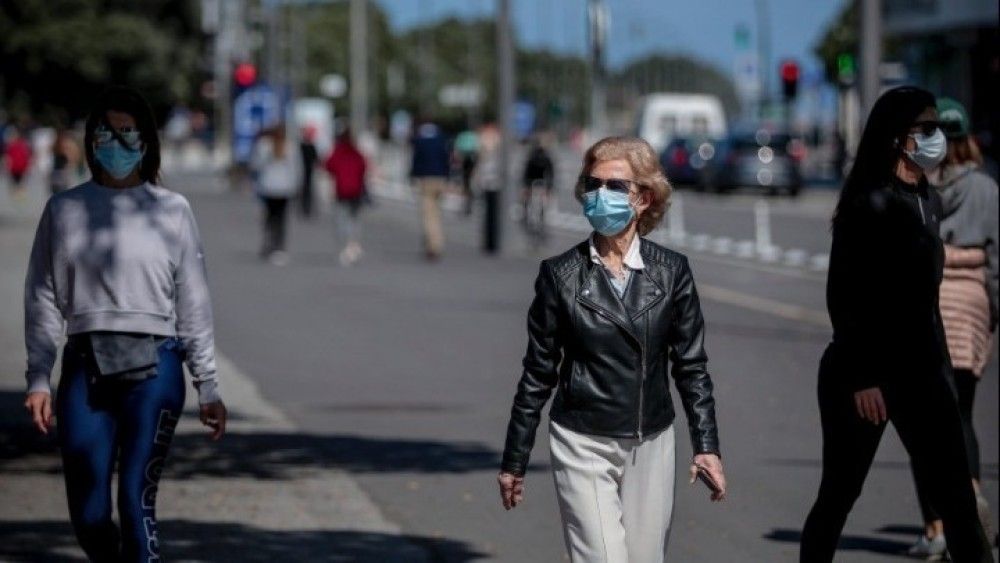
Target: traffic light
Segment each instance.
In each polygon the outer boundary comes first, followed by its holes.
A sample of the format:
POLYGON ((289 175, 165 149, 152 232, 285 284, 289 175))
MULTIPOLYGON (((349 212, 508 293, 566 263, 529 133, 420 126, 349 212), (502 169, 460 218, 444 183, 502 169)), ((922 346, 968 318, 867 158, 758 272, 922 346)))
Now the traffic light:
POLYGON ((255 83, 257 76, 257 69, 252 63, 245 62, 237 64, 233 74, 233 78, 237 86, 241 88, 247 88, 255 83))
POLYGON ((781 63, 780 70, 780 75, 782 83, 782 88, 784 99, 788 101, 792 100, 796 98, 800 73, 799 65, 795 61, 787 60, 781 63))
POLYGON ((838 55, 836 60, 838 77, 839 81, 844 85, 848 85, 854 82, 856 70, 855 58, 853 54, 848 52, 845 52, 838 55))

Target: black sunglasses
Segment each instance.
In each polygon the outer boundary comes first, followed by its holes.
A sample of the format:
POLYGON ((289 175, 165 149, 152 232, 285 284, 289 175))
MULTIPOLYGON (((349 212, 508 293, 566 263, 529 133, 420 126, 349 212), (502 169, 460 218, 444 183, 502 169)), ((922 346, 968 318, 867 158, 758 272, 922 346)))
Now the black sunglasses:
POLYGON ((916 121, 910 128, 911 132, 917 130, 924 135, 932 135, 936 129, 942 128, 942 124, 940 121, 932 120, 916 121))
POLYGON ((632 180, 618 179, 604 179, 592 176, 581 176, 580 180, 583 184, 584 192, 588 192, 595 191, 602 187, 606 187, 610 191, 618 192, 626 194, 630 192, 630 186, 634 183, 632 180))

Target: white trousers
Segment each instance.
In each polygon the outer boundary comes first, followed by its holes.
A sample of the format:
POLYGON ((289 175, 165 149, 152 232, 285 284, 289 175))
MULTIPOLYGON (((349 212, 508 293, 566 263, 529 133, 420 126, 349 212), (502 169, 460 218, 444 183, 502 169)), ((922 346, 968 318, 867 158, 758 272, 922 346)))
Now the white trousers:
POLYGON ((551 460, 567 549, 573 563, 664 563, 674 501, 675 459, 675 434, 673 426, 641 440, 604 437, 577 433, 550 421, 551 460))

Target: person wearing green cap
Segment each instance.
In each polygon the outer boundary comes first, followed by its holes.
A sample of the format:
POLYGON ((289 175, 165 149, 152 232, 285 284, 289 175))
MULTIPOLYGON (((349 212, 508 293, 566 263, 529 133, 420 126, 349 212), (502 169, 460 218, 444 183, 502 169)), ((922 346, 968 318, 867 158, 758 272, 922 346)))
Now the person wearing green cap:
MULTIPOLYGON (((928 176, 941 195, 943 206, 940 231, 945 247, 944 277, 940 286, 940 309, 953 370, 955 388, 965 433, 966 448, 981 521, 988 538, 994 539, 989 506, 979 487, 980 471, 979 447, 972 423, 972 411, 976 387, 988 363, 998 320, 998 215, 998 187, 996 182, 982 170, 983 160, 975 139, 970 135, 968 114, 960 103, 950 98, 938 98, 937 106, 941 127, 947 138, 947 154, 940 167, 928 176)), ((927 498, 926 485, 916 481, 919 502, 925 525, 925 532, 909 550, 910 555, 926 557, 943 554, 946 550, 942 520, 927 498)))

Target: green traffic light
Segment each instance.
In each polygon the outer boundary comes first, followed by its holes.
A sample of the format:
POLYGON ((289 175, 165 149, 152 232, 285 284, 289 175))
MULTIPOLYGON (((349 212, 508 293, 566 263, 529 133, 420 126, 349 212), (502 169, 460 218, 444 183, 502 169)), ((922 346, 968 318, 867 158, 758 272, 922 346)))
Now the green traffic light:
POLYGON ((855 63, 854 56, 849 53, 840 53, 837 58, 837 62, 838 74, 843 77, 849 76, 853 76, 855 69, 855 63))

